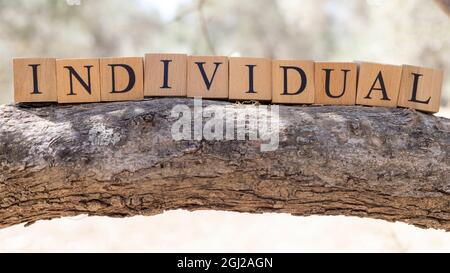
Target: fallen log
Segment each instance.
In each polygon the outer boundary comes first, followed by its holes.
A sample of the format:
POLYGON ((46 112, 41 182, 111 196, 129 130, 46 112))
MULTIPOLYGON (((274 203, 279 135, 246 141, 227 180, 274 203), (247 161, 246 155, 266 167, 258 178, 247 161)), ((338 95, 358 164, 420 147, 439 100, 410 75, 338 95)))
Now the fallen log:
MULTIPOLYGON (((406 109, 353 106, 280 106, 279 113, 280 132, 278 149, 267 152, 260 151, 261 140, 228 140, 218 141, 174 140, 171 135, 172 124, 177 120, 170 113, 175 104, 194 107, 192 100, 185 98, 163 98, 141 101, 71 105, 0 105, 0 227, 80 214, 119 217, 138 215, 152 215, 175 209, 199 210, 204 209, 257 213, 268 212, 280 212, 296 215, 348 215, 406 222, 420 227, 450 230, 450 120, 406 109)), ((228 107, 240 111, 257 105, 244 106, 222 101, 203 101, 203 106, 213 106, 218 109, 228 107)))

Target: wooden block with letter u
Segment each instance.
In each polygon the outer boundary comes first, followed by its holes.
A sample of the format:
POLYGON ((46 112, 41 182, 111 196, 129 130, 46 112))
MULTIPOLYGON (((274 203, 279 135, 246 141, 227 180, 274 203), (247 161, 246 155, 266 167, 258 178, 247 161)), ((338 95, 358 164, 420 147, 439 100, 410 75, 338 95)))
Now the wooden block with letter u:
POLYGON ((99 59, 60 59, 56 61, 57 83, 58 103, 71 103, 94 102, 99 102, 101 98, 100 81, 100 70, 99 59))
POLYGON ((270 59, 262 58, 251 58, 233 57, 229 59, 230 72, 229 83, 229 99, 234 100, 249 100, 270 101, 272 98, 272 62, 270 59))
POLYGON ((124 58, 104 58, 100 59, 101 94, 101 101, 117 101, 136 100, 140 100, 144 98, 143 87, 144 80, 143 79, 143 59, 140 57, 128 57, 124 58))
POLYGON ((315 62, 315 104, 332 105, 354 105, 356 100, 357 70, 357 66, 355 63, 343 62, 315 62))
POLYGON ((427 68, 407 65, 403 65, 403 70, 399 96, 398 102, 398 106, 402 107, 413 108, 422 111, 432 113, 437 113, 439 110, 443 79, 443 71, 438 69, 427 68))
POLYGON ((57 102, 56 81, 56 59, 52 58, 14 58, 13 63, 14 91, 14 100, 16 103, 27 102, 57 102))
POLYGON ((272 91, 272 102, 276 103, 297 104, 310 104, 314 103, 315 88, 314 77, 314 61, 276 60, 272 61, 273 86, 272 91))
POLYGON ((402 72, 402 67, 400 66, 365 62, 361 62, 359 69, 359 78, 357 95, 357 99, 356 103, 360 105, 391 107, 396 107, 397 105, 399 91, 402 72))
POLYGON ((228 98, 229 92, 229 67, 228 58, 223 56, 189 56, 187 64, 188 70, 187 95, 189 97, 215 98, 220 99, 224 99, 228 98))

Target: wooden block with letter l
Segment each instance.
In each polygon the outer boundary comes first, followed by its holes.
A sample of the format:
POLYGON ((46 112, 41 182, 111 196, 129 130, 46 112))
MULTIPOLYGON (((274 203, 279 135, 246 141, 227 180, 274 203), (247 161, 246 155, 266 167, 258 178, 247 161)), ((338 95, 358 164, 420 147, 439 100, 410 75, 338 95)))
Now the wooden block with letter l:
POLYGON ((15 103, 30 102, 57 102, 56 81, 56 59, 52 58, 13 58, 14 98, 15 103))
POLYGON ((96 59, 60 59, 56 60, 57 83, 58 103, 72 103, 95 102, 99 102, 101 98, 100 81, 100 68, 99 59, 95 58, 96 59))
POLYGON ((144 94, 146 96, 176 96, 181 97, 186 96, 187 68, 187 54, 145 54, 145 61, 144 94))
POLYGON ((234 100, 245 100, 266 101, 270 101, 272 98, 272 62, 270 59, 262 58, 231 57, 229 60, 230 77, 229 78, 229 99, 234 100))
POLYGON ((357 76, 357 66, 355 63, 345 62, 315 62, 315 104, 332 105, 354 105, 356 100, 357 76))
POLYGON ((187 63, 188 70, 187 91, 187 96, 190 97, 215 98, 220 99, 224 99, 228 98, 229 92, 229 68, 228 57, 220 56, 189 56, 187 63))
POLYGON ((432 113, 436 113, 439 111, 441 94, 443 79, 443 71, 438 69, 427 68, 408 65, 404 65, 403 68, 400 90, 398 102, 398 106, 402 107, 413 108, 422 111, 432 113))
POLYGON ((272 91, 272 102, 276 103, 295 104, 310 104, 314 103, 315 88, 314 75, 314 61, 278 60, 272 60, 272 71, 273 77, 272 82, 273 86, 272 91))
POLYGON ((143 60, 141 57, 124 57, 122 58, 104 58, 100 59, 101 96, 101 101, 116 101, 137 100, 141 100, 144 98, 143 87, 144 83, 143 60))
POLYGON ((361 62, 359 68, 359 77, 356 104, 363 105, 389 107, 396 107, 397 105, 399 91, 402 73, 402 66, 375 63, 361 62))

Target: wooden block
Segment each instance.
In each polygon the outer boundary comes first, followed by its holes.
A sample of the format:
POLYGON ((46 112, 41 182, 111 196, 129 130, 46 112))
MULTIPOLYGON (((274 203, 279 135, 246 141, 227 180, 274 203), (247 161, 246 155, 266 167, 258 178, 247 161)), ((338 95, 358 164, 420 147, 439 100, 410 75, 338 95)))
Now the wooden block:
POLYGON ((228 98, 229 86, 229 75, 228 58, 223 56, 189 56, 187 64, 188 68, 187 95, 189 97, 196 97, 211 98, 224 99, 228 98))
POLYGON ((56 59, 52 58, 14 58, 13 63, 14 91, 14 100, 16 103, 25 102, 57 102, 56 81, 56 59))
POLYGON ((359 66, 358 88, 356 104, 363 105, 389 107, 396 107, 397 104, 402 72, 402 67, 400 66, 365 62, 361 62, 359 66))
POLYGON ((115 101, 138 100, 142 100, 144 97, 143 87, 144 83, 143 60, 141 57, 127 57, 125 58, 104 58, 100 59, 101 96, 101 101, 115 101))
POLYGON ((272 102, 276 103, 297 104, 310 104, 314 103, 315 88, 314 75, 314 61, 278 60, 274 60, 272 63, 272 71, 273 77, 272 82, 273 86, 272 91, 272 102))
POLYGON ((187 54, 145 54, 145 67, 144 96, 186 96, 187 66, 187 54))
POLYGON ((325 105, 354 105, 356 100, 357 72, 357 66, 355 63, 341 62, 315 62, 315 103, 325 105))
POLYGON ((398 102, 398 106, 402 107, 413 108, 422 111, 432 113, 436 113, 439 111, 443 78, 443 71, 436 69, 413 66, 407 65, 403 65, 403 71, 398 102))
POLYGON ((94 102, 99 102, 101 98, 100 89, 100 78, 99 59, 56 59, 57 85, 58 103, 71 103, 94 102))
POLYGON ((230 88, 229 97, 232 100, 253 100, 270 101, 272 97, 272 64, 271 60, 263 58, 248 58, 234 57, 229 59, 230 73, 229 90, 230 88))

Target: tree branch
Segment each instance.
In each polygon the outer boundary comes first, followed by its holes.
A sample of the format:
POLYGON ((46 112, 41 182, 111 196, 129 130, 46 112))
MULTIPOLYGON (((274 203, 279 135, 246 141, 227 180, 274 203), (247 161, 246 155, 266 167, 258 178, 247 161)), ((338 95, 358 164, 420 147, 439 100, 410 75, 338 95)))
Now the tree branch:
MULTIPOLYGON (((405 109, 374 108, 355 106, 303 107, 299 106, 280 106, 279 123, 281 127, 279 148, 275 151, 264 153, 260 151, 261 140, 243 141, 174 141, 171 136, 171 128, 176 118, 171 117, 170 111, 177 103, 193 107, 191 99, 163 98, 143 101, 59 106, 0 106, 0 227, 46 219, 83 214, 122 217, 137 215, 152 215, 174 209, 208 209, 256 213, 267 212, 282 212, 297 215, 349 215, 405 222, 424 227, 450 230, 450 120, 405 109)), ((219 101, 203 101, 204 106, 213 106, 217 109, 230 108, 243 112, 244 106, 219 101)))

